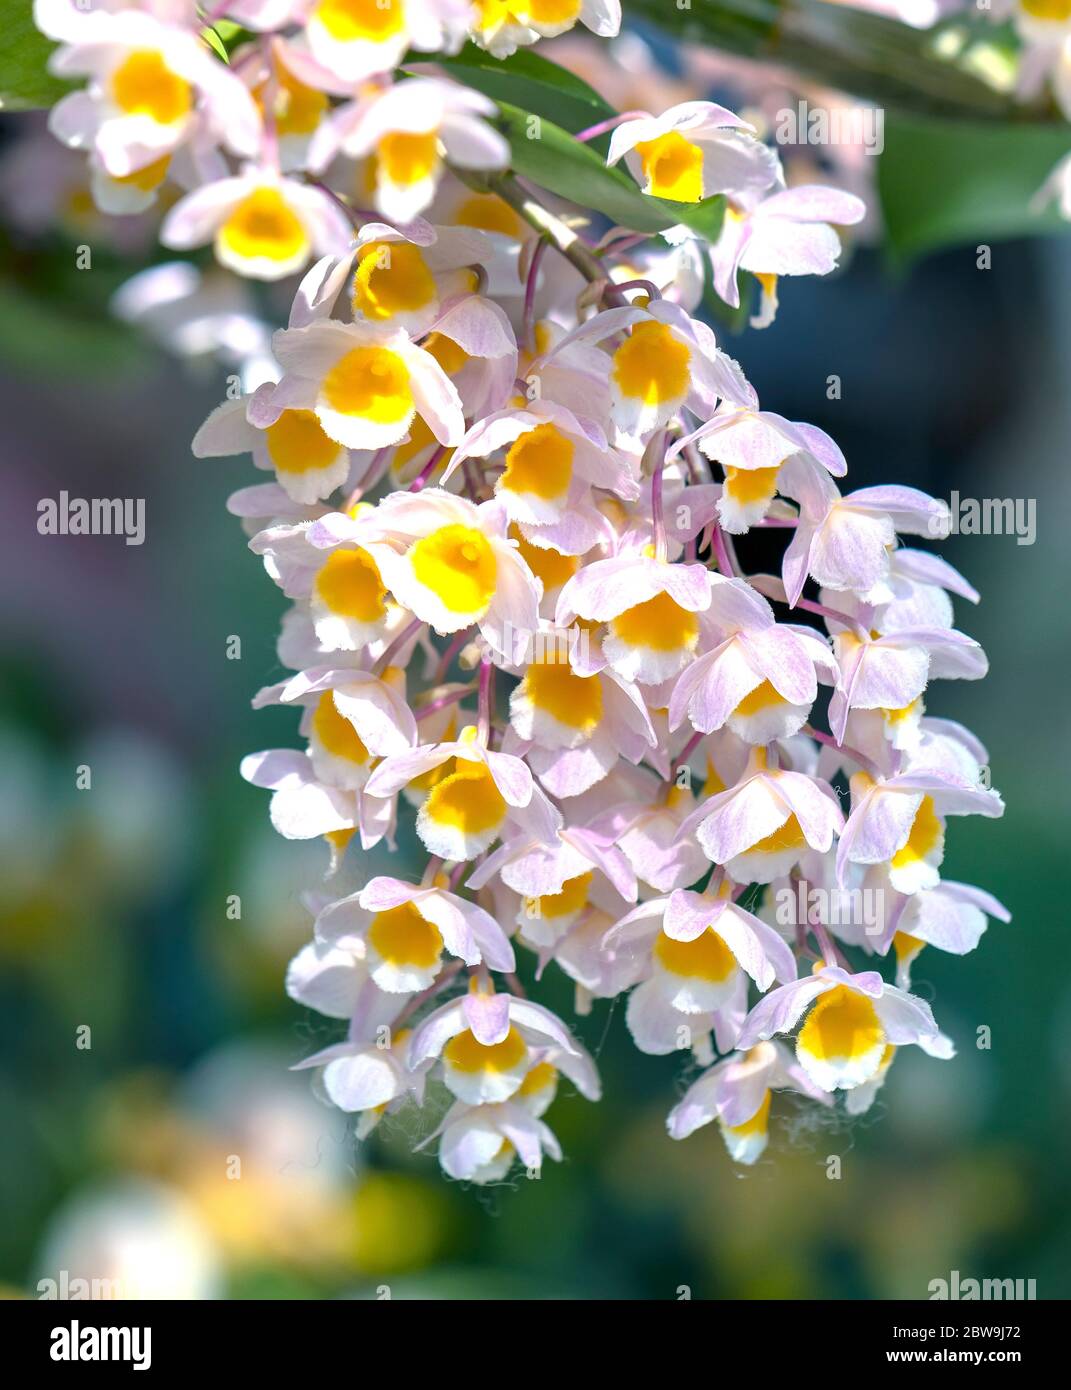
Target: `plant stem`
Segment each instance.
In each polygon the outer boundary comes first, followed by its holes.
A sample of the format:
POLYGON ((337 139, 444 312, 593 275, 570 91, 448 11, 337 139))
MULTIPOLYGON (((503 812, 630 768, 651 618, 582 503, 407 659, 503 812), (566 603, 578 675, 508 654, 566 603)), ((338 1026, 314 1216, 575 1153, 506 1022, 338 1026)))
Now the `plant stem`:
POLYGON ((627 305, 627 300, 607 279, 605 267, 583 242, 577 233, 530 194, 510 172, 491 176, 486 181, 487 187, 495 193, 548 241, 591 283, 607 285, 602 295, 607 302, 620 306, 627 305))

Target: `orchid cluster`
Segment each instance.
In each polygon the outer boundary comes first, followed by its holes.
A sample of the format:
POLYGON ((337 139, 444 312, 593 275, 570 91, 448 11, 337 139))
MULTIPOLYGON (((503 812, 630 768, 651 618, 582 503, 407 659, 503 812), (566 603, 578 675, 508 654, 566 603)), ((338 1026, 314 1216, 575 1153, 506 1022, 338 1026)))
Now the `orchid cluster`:
POLYGON ((272 347, 271 378, 217 407, 192 442, 198 458, 247 454, 272 480, 240 489, 228 503, 289 605, 277 649, 288 675, 253 701, 295 709, 302 745, 246 757, 242 775, 271 792, 270 821, 284 838, 325 840, 329 881, 344 859, 404 837, 423 849, 414 877, 374 876, 352 895, 308 894, 314 936, 288 969, 290 997, 347 1027, 346 1037, 305 1060, 364 1137, 385 1114, 449 1094, 431 1141, 448 1176, 484 1184, 562 1153, 544 1117, 562 1077, 592 1102, 601 1094, 596 1065, 567 1023, 527 995, 517 973, 565 972, 583 1017, 596 1001, 627 994, 626 1025, 641 1052, 686 1055, 697 1074, 667 1119, 675 1139, 715 1120, 735 1161, 752 1164, 766 1147, 773 1091, 859 1114, 871 1104, 900 1046, 947 1060, 954 1049, 910 984, 911 965, 924 946, 962 955, 1004 909, 981 889, 940 879, 947 817, 1001 814, 981 745, 962 725, 924 713, 929 681, 984 676, 985 653, 953 625, 951 597, 979 598, 951 565, 899 539, 947 532, 946 505, 906 486, 840 489, 847 462, 826 432, 772 413, 698 313, 707 281, 731 304, 746 273, 762 285, 758 326, 774 319, 778 276, 830 272, 862 202, 833 188, 786 186, 779 159, 737 115, 706 101, 622 116, 577 139, 611 133, 605 158, 661 204, 721 206, 724 220, 711 245, 682 223, 660 235, 609 225, 516 175, 490 99, 422 68, 469 37, 498 55, 581 22, 601 35, 617 31, 617 6, 592 0, 232 0, 215 12, 255 32, 222 63, 199 39, 196 12, 178 0, 79 9, 63 0, 37 0, 38 23, 62 43, 54 67, 90 82, 53 109, 53 130, 88 153, 102 204, 132 207, 169 177, 189 187, 162 224, 165 243, 186 248, 213 241, 219 262, 241 275, 274 280, 307 268, 272 347), (749 573, 739 556, 753 531, 787 533, 780 574, 749 573), (414 49, 422 72, 395 78, 394 69, 414 49))

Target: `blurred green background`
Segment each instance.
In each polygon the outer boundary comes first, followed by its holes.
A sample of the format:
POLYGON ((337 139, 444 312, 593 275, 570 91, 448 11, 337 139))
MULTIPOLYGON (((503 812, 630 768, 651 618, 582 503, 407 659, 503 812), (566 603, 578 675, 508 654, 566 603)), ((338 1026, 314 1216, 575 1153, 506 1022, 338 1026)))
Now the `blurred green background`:
MULTIPOLYGON (((599 1060, 607 1096, 597 1107, 564 1093, 548 1116, 567 1152, 541 1179, 470 1191, 442 1180, 433 1155, 410 1153, 419 1120, 404 1113, 358 1149, 349 1122, 286 1068, 341 1030, 284 998, 282 970, 310 929, 298 895, 324 871, 322 848, 281 841, 268 828, 266 796, 240 782, 236 765, 245 751, 298 742, 292 713, 249 710, 253 692, 282 675, 273 646, 283 602, 223 505, 233 488, 258 480, 247 460, 193 461, 188 441, 223 393, 223 368, 180 363, 106 315, 108 298, 131 271, 160 254, 133 232, 117 247, 74 192, 31 227, 9 185, 0 237, 0 310, 3 621, 0 703, 0 1284, 14 1297, 61 1270, 154 1271, 156 1292, 192 1296, 424 1296, 611 1297, 824 1298, 925 1297, 929 1280, 950 1275, 1036 1278, 1039 1297, 1071 1296, 1068 1102, 1071 1091, 1071 941, 1061 874, 1068 864, 1071 653, 1066 622, 1071 484, 1071 239, 998 243, 984 273, 972 247, 940 253, 894 278, 868 249, 828 282, 784 282, 778 324, 731 342, 768 408, 824 426, 846 449, 852 486, 898 480, 946 496, 1037 498, 1038 538, 953 536, 943 552, 982 589, 983 606, 957 605, 958 622, 989 650, 993 671, 985 683, 936 685, 927 710, 963 720, 985 740, 1008 811, 1002 822, 953 821, 944 874, 986 886, 1014 912, 965 960, 925 951, 914 977, 960 1050, 950 1065, 903 1051, 873 1112, 851 1125, 781 1105, 770 1150, 754 1170, 734 1169, 713 1126, 678 1144, 665 1137, 663 1117, 684 1083, 678 1062, 639 1055, 625 1031, 622 1004, 599 1003, 577 1029, 599 1060), (38 535, 37 503, 65 488, 74 496, 146 498, 147 543, 38 535), (91 240, 93 269, 75 270, 74 245, 91 240), (76 767, 89 763, 93 789, 76 790, 76 767), (826 399, 828 375, 842 377, 841 400, 826 399), (226 659, 230 635, 242 638, 241 660, 226 659), (842 1179, 826 1178, 832 1154, 842 1156, 842 1179), (993 1030, 990 1050, 974 1046, 981 1025, 993 1030)), ((571 1018, 571 986, 551 967, 540 997, 571 1018)), ((341 891, 402 858, 350 857, 341 891)), ((5 159, 30 118, 7 118, 5 159)))

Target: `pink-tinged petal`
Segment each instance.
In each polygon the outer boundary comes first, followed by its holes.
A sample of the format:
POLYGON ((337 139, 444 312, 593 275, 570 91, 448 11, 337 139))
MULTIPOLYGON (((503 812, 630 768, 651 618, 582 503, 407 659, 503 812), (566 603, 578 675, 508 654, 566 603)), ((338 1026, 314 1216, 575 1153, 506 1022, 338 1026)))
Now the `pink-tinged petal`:
POLYGON ((317 914, 314 925, 315 940, 325 944, 342 947, 361 957, 365 954, 364 939, 371 921, 371 912, 360 900, 360 894, 354 894, 328 904, 317 914))
POLYGON ((356 896, 361 906, 370 912, 377 913, 389 910, 407 902, 418 901, 425 895, 426 891, 410 883, 388 876, 376 876, 365 885, 356 896))
POLYGON ((778 218, 753 218, 752 234, 741 261, 742 268, 756 273, 780 276, 803 275, 826 275, 837 266, 841 249, 840 238, 833 228, 823 223, 794 223, 778 218))
MULTIPOLYGON (((707 812, 694 833, 708 858, 714 863, 723 864, 774 833, 787 821, 790 811, 786 804, 777 796, 771 783, 763 777, 752 777, 743 783, 713 797, 699 810, 707 812)), ((682 836, 687 836, 690 824, 700 815, 697 810, 681 827, 682 836)))
POLYGON ((411 748, 417 741, 417 727, 414 716, 406 701, 395 689, 374 678, 362 678, 362 672, 356 674, 344 684, 335 686, 334 703, 339 714, 355 726, 363 742, 373 756, 382 757, 399 754, 411 748))
POLYGON ((353 828, 356 810, 352 793, 347 793, 314 782, 300 787, 281 789, 275 792, 270 803, 269 816, 273 826, 285 839, 312 839, 334 831, 353 828))
POLYGON ((691 890, 679 889, 673 892, 666 901, 663 929, 669 938, 684 942, 693 941, 703 934, 708 927, 717 923, 724 911, 727 900, 719 900, 691 890))
POLYGON ((795 454, 783 464, 778 477, 778 491, 797 502, 806 519, 818 524, 841 499, 839 490, 827 471, 820 467, 807 454, 795 454))
POLYGON ((764 1102, 772 1081, 769 1067, 756 1067, 746 1063, 730 1063, 730 1069, 721 1087, 722 1099, 719 1109, 719 1118, 724 1126, 731 1127, 741 1126, 754 1117, 764 1102))
POLYGON ((815 540, 816 528, 810 523, 801 518, 793 536, 785 551, 782 562, 782 575, 787 601, 790 607, 795 607, 801 596, 807 579, 810 560, 810 552, 815 540))
POLYGON ((746 647, 740 639, 733 639, 697 661, 684 672, 674 690, 669 706, 671 728, 680 723, 680 691, 687 695, 690 687, 692 691, 687 707, 688 717, 696 730, 707 733, 720 729, 742 700, 761 683, 761 674, 749 663, 746 647), (692 674, 699 667, 698 677, 692 674))
POLYGON ((895 639, 866 643, 852 654, 850 671, 845 671, 844 692, 850 708, 875 709, 904 709, 926 689, 930 668, 930 657, 925 647, 902 642, 898 634, 895 639))
POLYGON ((605 839, 584 828, 577 828, 566 832, 565 838, 579 849, 606 877, 625 901, 635 901, 637 893, 636 876, 623 853, 613 843, 607 843, 605 839))
POLYGON ((712 1022, 711 1014, 681 1014, 666 1002, 659 980, 651 979, 638 985, 629 996, 626 1011, 626 1024, 637 1047, 648 1055, 668 1055, 680 1049, 680 1030, 686 1027, 695 1041, 709 1032, 712 1022))
POLYGON ((472 357, 495 359, 509 356, 517 351, 516 339, 507 315, 501 307, 492 301, 478 296, 469 296, 459 302, 443 314, 436 323, 435 330, 458 344, 466 354, 472 357))
POLYGON ((493 1159, 501 1148, 501 1133, 492 1120, 500 1107, 485 1107, 456 1100, 449 1108, 437 1126, 414 1147, 417 1153, 442 1136, 439 1146, 439 1160, 444 1172, 449 1176, 464 1180, 493 1159))
POLYGON ((989 665, 987 655, 978 643, 953 629, 941 630, 939 635, 932 636, 929 641, 930 658, 930 674, 932 678, 953 679, 981 679, 988 673, 989 665))
POLYGON ((219 180, 198 189, 182 198, 166 216, 160 230, 160 239, 164 245, 174 249, 188 249, 204 244, 212 239, 217 227, 225 220, 228 214, 252 189, 255 181, 244 176, 219 180))
POLYGON ((375 1108, 388 1103, 407 1090, 405 1081, 387 1052, 371 1049, 330 1061, 326 1067, 323 1078, 324 1089, 332 1102, 345 1112, 352 1113, 375 1108))
POLYGON ((842 451, 832 438, 818 427, 804 422, 785 422, 790 428, 790 437, 795 436, 810 455, 814 458, 835 477, 843 476, 847 471, 847 464, 842 451))
POLYGON ((826 979, 846 986, 875 1000, 881 997, 883 990, 887 988, 881 975, 876 971, 866 971, 852 974, 839 966, 825 966, 821 972, 826 979))
POLYGON ((522 1028, 548 1037, 567 1053, 573 1056, 580 1056, 580 1050, 565 1024, 553 1013, 544 1007, 531 1001, 512 997, 510 1007, 510 1017, 515 1024, 522 1028))
POLYGON ((964 598, 973 603, 980 602, 980 594, 953 566, 935 554, 910 548, 900 548, 893 555, 892 566, 893 572, 919 584, 934 585, 964 598))
POLYGON ((649 568, 638 564, 633 556, 620 556, 586 565, 564 585, 558 600, 555 621, 559 627, 568 627, 576 615, 598 622, 608 621, 626 609, 654 597, 661 589, 652 583, 653 577, 649 568))
POLYGON ((725 218, 718 241, 710 248, 710 254, 715 292, 731 308, 738 308, 740 301, 737 274, 742 258, 746 252, 752 233, 752 219, 739 219, 725 218))
POLYGON ((851 589, 866 591, 886 576, 889 563, 889 552, 895 541, 895 531, 892 519, 881 513, 867 513, 839 505, 832 509, 816 532, 810 551, 809 566, 811 574, 820 585, 836 590, 851 589))
POLYGON ((987 928, 986 914, 980 905, 959 898, 948 890, 956 886, 943 882, 934 889, 921 891, 911 896, 899 920, 898 929, 941 950, 957 955, 967 954, 975 949, 987 928))
POLYGON ((985 745, 972 732, 959 722, 926 715, 919 723, 923 732, 947 739, 961 746, 977 764, 984 765, 989 762, 989 755, 985 745))
POLYGON ((533 747, 527 755, 532 770, 548 793, 555 798, 565 799, 582 794, 607 776, 618 761, 619 751, 611 738, 602 736, 597 732, 590 741, 574 749, 549 750, 533 747))
POLYGON ((481 953, 470 928, 468 916, 462 909, 462 902, 449 893, 435 891, 421 895, 414 904, 422 916, 439 930, 444 946, 450 954, 463 960, 466 965, 474 966, 480 963, 481 953))
POLYGON ((452 908, 461 914, 470 933, 478 948, 482 959, 490 969, 510 974, 517 968, 513 947, 496 920, 481 907, 446 893, 435 893, 434 898, 436 903, 441 900, 448 900, 452 908))
POLYGON ((846 823, 838 845, 837 862, 838 881, 843 887, 848 863, 874 864, 888 862, 907 841, 916 814, 922 801, 922 792, 890 790, 880 785, 871 789, 853 809, 846 823))
POLYGON ((513 835, 502 843, 469 873, 465 881, 465 886, 474 891, 486 886, 499 873, 503 866, 518 857, 532 847, 533 842, 523 835, 513 835))
POLYGON ((504 541, 494 540, 492 544, 498 566, 496 593, 480 625, 482 634, 499 655, 511 660, 515 657, 518 640, 526 642, 538 631, 540 587, 516 548, 504 541))
POLYGON ((540 1168, 542 1160, 541 1130, 539 1121, 521 1106, 505 1102, 500 1105, 498 1125, 502 1135, 513 1145, 520 1161, 526 1168, 535 1170, 540 1168))
POLYGON ((786 984, 797 978, 797 966, 794 954, 780 935, 759 918, 730 902, 715 924, 715 929, 732 951, 742 966, 761 989, 767 988, 773 978, 786 984), (769 965, 772 976, 766 974, 764 962, 769 965))
POLYGON ((354 253, 350 251, 340 254, 326 255, 317 260, 301 280, 293 302, 287 326, 291 328, 302 328, 319 318, 329 315, 353 268, 354 253))
MULTIPOLYGON (((672 1138, 686 1138, 717 1118, 733 1089, 728 1082, 728 1074, 732 1064, 732 1058, 727 1058, 713 1066, 688 1088, 665 1119, 665 1127, 672 1138)), ((743 1119, 751 1119, 755 1111, 750 1111, 743 1119)))
POLYGON ((289 1070, 294 1071, 305 1070, 324 1065, 341 1057, 353 1056, 354 1046, 349 1040, 330 1045, 290 1066, 289 1070))
POLYGON ((812 703, 817 695, 817 679, 813 660, 802 640, 786 626, 780 625, 760 631, 746 633, 740 638, 750 662, 789 704, 805 705, 812 703))
POLYGON ((596 508, 584 503, 577 503, 556 522, 540 525, 521 523, 519 528, 527 541, 540 548, 557 550, 566 555, 584 555, 596 545, 612 544, 615 538, 611 522, 596 508))
POLYGON ((240 775, 251 784, 269 789, 296 788, 306 784, 314 777, 308 755, 297 750, 285 749, 276 749, 248 755, 241 760, 240 775))
POLYGON ((1004 923, 1008 923, 1013 919, 1010 911, 990 893, 978 887, 946 879, 942 884, 940 891, 951 898, 974 907, 1004 923))
POLYGON ((515 807, 526 807, 531 800, 533 792, 533 779, 529 769, 522 759, 504 753, 488 752, 486 758, 488 769, 500 793, 509 805, 515 807))
POLYGON ((300 950, 288 967, 285 988, 290 998, 329 1017, 349 1019, 365 977, 363 967, 350 951, 311 943, 300 950))
POLYGON ((394 795, 411 781, 445 762, 456 753, 454 744, 432 744, 422 746, 407 752, 385 758, 374 770, 365 786, 366 793, 372 797, 388 797, 394 795))
POLYGON ((410 373, 410 384, 418 411, 439 443, 446 445, 458 444, 465 432, 463 408, 457 389, 431 354, 410 345, 402 353, 410 373))
POLYGON ((385 838, 390 849, 394 849, 394 839, 397 811, 394 799, 379 799, 366 796, 364 792, 359 790, 356 794, 357 810, 357 820, 362 851, 368 851, 385 838))
MULTIPOLYGON (((691 1085, 667 1117, 667 1130, 671 1138, 680 1140, 688 1137, 702 1127, 717 1118, 721 1110, 724 1096, 733 1094, 726 1084, 727 1069, 733 1064, 727 1059, 707 1071, 691 1085)), ((752 1111, 744 1119, 750 1118, 752 1111)))
POLYGON ((896 1045, 905 1045, 936 1037, 939 1031, 928 1004, 919 998, 890 985, 885 985, 881 995, 872 1001, 889 1043, 896 1045))
POLYGON ((746 1017, 737 1040, 737 1047, 743 1051, 777 1035, 789 1032, 794 1027, 810 1004, 822 994, 833 988, 836 982, 830 979, 826 970, 778 987, 762 998, 746 1017))
POLYGON ((949 511, 948 505, 942 500, 933 498, 917 489, 900 485, 883 485, 857 490, 846 496, 845 501, 853 510, 864 510, 873 514, 886 515, 891 519, 897 532, 928 535, 946 534, 949 511))
POLYGON ((991 818, 998 818, 1004 814, 1004 803, 996 791, 975 786, 952 774, 940 771, 919 771, 888 779, 885 786, 919 792, 934 797, 940 815, 963 815, 978 814, 991 818))
POLYGON ((556 844, 563 821, 561 813, 555 808, 540 787, 533 785, 531 799, 526 806, 512 808, 510 812, 510 820, 532 837, 545 845, 556 844))
POLYGON ((246 400, 225 401, 211 413, 194 436, 190 449, 195 457, 225 457, 250 452, 257 441, 257 433, 249 424, 246 418, 246 400))
POLYGON ((464 996, 461 1005, 467 1025, 479 1043, 485 1046, 492 1046, 504 1041, 510 1029, 512 996, 507 994, 474 992, 464 996))
POLYGON ((836 188, 820 185, 803 185, 787 189, 770 196, 760 205, 760 217, 788 218, 804 222, 827 222, 837 226, 854 225, 866 216, 866 204, 857 196, 836 188))
POLYGON ((662 929, 670 897, 658 897, 642 902, 615 922, 606 932, 603 938, 604 948, 613 952, 643 944, 642 954, 646 954, 649 946, 662 929))
POLYGON ((712 577, 704 565, 677 564, 662 567, 667 572, 661 577, 663 590, 683 609, 693 612, 705 611, 711 603, 712 577))
POLYGON ((426 1059, 439 1056, 450 1039, 465 1031, 469 1025, 460 999, 455 999, 433 1011, 418 1025, 409 1041, 407 1064, 409 1070, 414 1070, 426 1059))

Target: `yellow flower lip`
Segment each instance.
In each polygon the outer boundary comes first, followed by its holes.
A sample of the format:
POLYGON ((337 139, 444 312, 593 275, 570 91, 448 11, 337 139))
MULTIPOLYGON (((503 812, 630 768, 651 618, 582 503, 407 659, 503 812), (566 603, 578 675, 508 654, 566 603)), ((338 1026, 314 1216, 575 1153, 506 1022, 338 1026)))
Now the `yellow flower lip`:
POLYGON ((722 939, 713 929, 708 927, 702 934, 690 941, 680 941, 661 932, 655 941, 654 954, 662 968, 673 975, 719 984, 729 978, 737 967, 736 960, 722 939))
POLYGON ((189 115, 193 107, 193 89, 185 80, 169 68, 162 54, 154 49, 132 51, 111 74, 110 92, 115 103, 125 115, 147 117, 160 125, 175 125, 189 115))
POLYGON ((647 191, 650 195, 680 202, 696 203, 703 199, 703 155, 700 147, 676 131, 670 131, 649 141, 641 141, 634 147, 640 158, 647 191))
POLYGON ((357 548, 340 548, 331 552, 317 576, 315 586, 317 596, 330 611, 366 623, 374 623, 382 619, 386 611, 386 590, 374 560, 367 552, 357 548))
POLYGON ((416 246, 403 242, 369 242, 360 248, 354 279, 353 302, 354 310, 370 321, 387 321, 399 314, 417 311, 433 303, 438 295, 435 280, 420 249, 416 246))
POLYGON ((323 399, 329 408, 343 415, 362 418, 376 424, 393 425, 409 418, 415 409, 408 368, 401 357, 387 348, 375 346, 363 346, 351 350, 339 359, 324 379, 321 390, 323 399))
POLYGON ((369 929, 368 942, 384 964, 400 967, 413 967, 426 970, 438 963, 443 949, 442 937, 437 928, 422 915, 413 903, 407 902, 376 914, 369 929))
POLYGON ((287 266, 306 257, 310 250, 310 239, 301 221, 286 201, 280 190, 270 185, 263 185, 252 190, 232 211, 217 233, 217 247, 223 256, 244 263, 262 261, 287 266))
POLYGON ((494 596, 498 577, 498 564, 493 548, 480 530, 460 524, 450 524, 439 528, 417 541, 410 553, 414 577, 435 595, 448 611, 455 614, 484 614, 494 596))
POLYGON ((652 406, 680 400, 686 395, 689 387, 691 354, 689 348, 675 337, 668 326, 653 319, 635 324, 628 337, 613 355, 612 377, 622 396, 652 406))
POLYGON ((279 473, 302 473, 322 470, 332 465, 338 457, 341 447, 325 434, 314 412, 301 409, 288 409, 283 411, 278 420, 265 431, 268 455, 279 473))
POLYGON ((436 129, 424 132, 412 132, 398 131, 387 134, 379 142, 376 148, 376 161, 377 175, 398 186, 409 186, 423 182, 433 175, 441 160, 439 136, 436 129))
POLYGON ((314 16, 332 38, 340 42, 362 42, 381 43, 400 34, 405 28, 404 0, 320 0, 314 11, 314 16))

